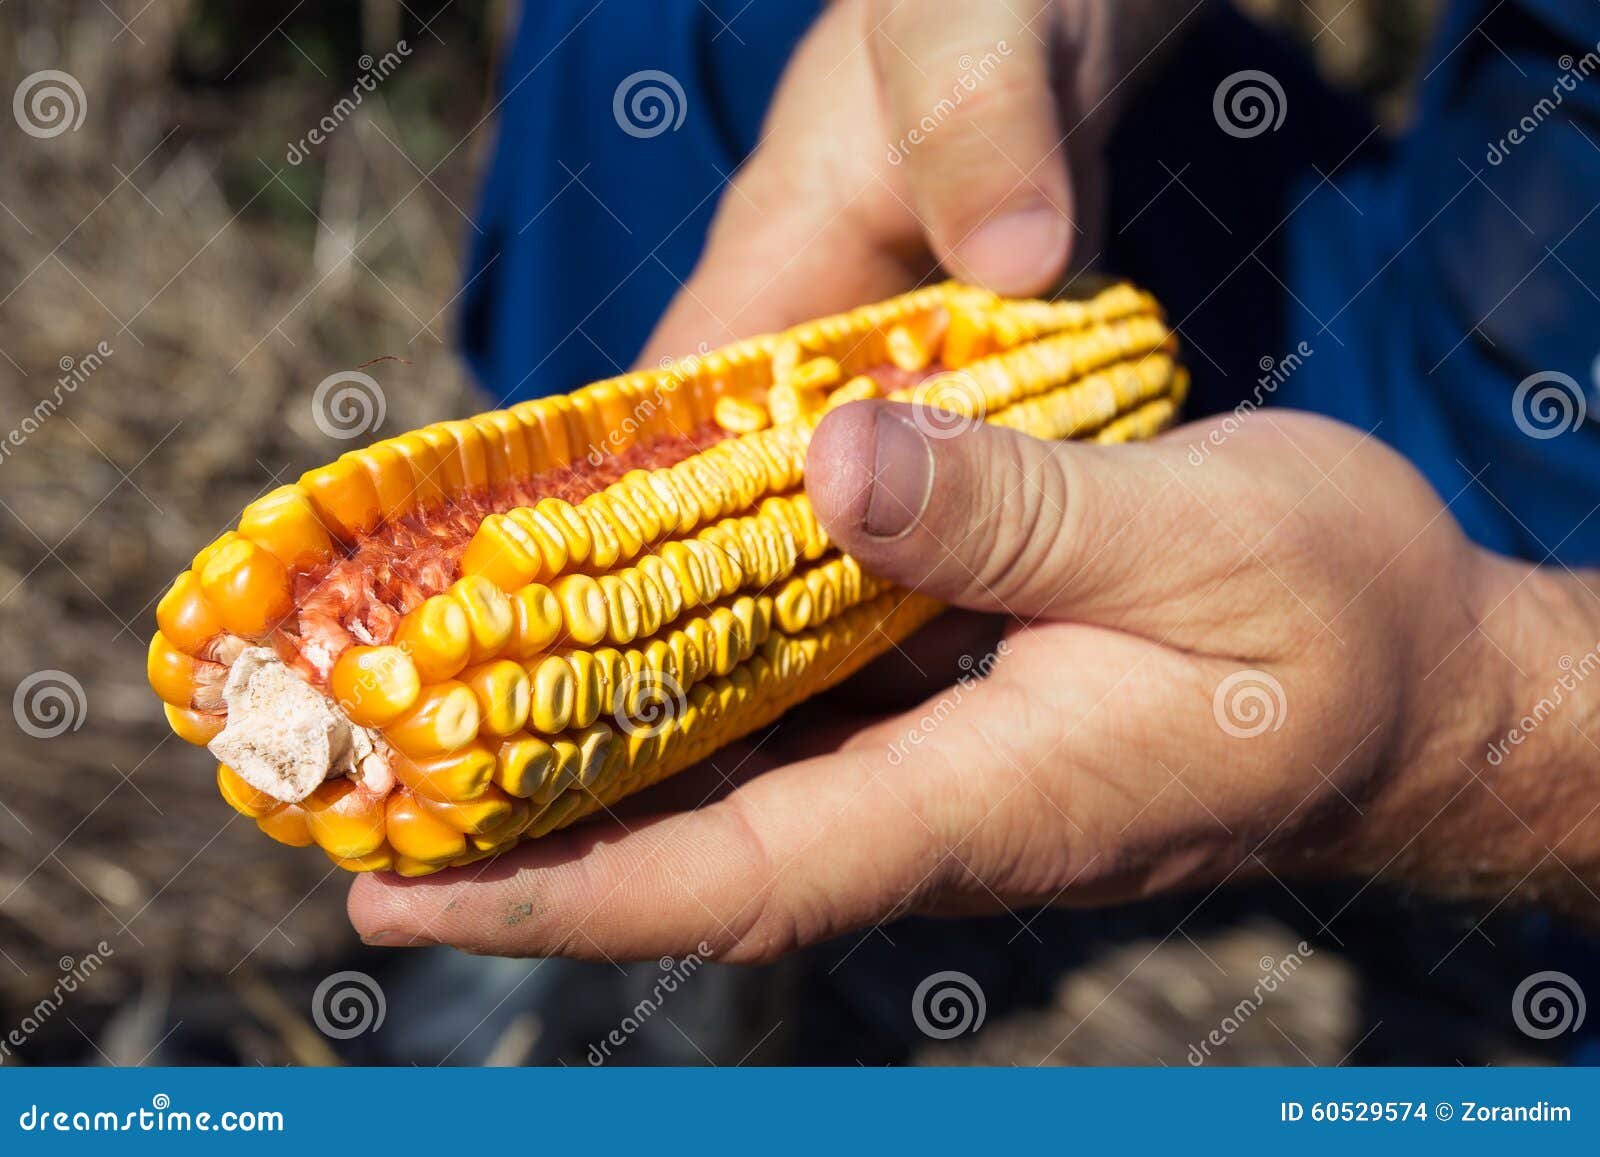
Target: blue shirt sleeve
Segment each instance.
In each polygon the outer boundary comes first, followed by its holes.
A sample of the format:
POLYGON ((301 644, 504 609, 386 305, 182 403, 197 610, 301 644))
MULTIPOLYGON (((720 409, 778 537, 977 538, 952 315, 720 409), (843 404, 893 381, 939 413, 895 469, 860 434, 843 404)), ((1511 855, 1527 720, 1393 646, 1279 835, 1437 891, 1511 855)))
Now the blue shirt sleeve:
POLYGON ((786 59, 818 9, 814 0, 778 3, 762 0, 540 0, 524 4, 499 88, 496 150, 477 206, 463 297, 462 342, 471 366, 484 387, 501 403, 558 392, 626 369, 700 252, 709 222, 725 182, 757 142, 761 119, 786 59))

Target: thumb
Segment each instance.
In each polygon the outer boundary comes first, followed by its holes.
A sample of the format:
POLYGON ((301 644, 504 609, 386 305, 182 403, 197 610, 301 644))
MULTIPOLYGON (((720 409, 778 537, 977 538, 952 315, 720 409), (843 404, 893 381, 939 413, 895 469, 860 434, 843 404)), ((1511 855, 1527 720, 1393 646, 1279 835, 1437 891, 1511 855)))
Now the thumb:
POLYGON ((1064 618, 1141 631, 1163 630, 1172 604, 1213 580, 1213 555, 1196 536, 1211 523, 1205 505, 1225 500, 1197 491, 1207 480, 1182 475, 1183 449, 1166 442, 1111 446, 1048 442, 986 423, 950 436, 925 429, 917 406, 866 401, 847 405, 826 416, 814 434, 806 466, 807 489, 813 508, 834 542, 873 573, 968 609, 1001 612, 1024 618, 1064 618))
POLYGON ((954 274, 1005 294, 1031 296, 1059 281, 1071 246, 1072 196, 1050 65, 1052 0, 1008 0, 1002 3, 974 3, 970 0, 896 0, 875 28, 874 55, 889 109, 889 162, 905 167, 915 209, 942 264, 954 274))

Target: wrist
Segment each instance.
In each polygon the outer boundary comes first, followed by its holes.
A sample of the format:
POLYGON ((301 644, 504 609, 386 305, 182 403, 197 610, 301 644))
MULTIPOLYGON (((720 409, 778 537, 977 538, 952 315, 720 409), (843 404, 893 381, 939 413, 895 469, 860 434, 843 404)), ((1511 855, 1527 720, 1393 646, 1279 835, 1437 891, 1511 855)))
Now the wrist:
MULTIPOLYGON (((1400 725, 1369 814, 1336 852, 1342 868, 1441 894, 1501 901, 1514 894, 1600 908, 1589 889, 1600 879, 1600 842, 1593 830, 1600 807, 1600 748, 1600 597, 1579 577, 1473 550, 1462 590, 1467 628, 1428 633, 1416 652, 1400 725)), ((1417 613, 1425 623, 1439 617, 1434 608, 1417 613)))

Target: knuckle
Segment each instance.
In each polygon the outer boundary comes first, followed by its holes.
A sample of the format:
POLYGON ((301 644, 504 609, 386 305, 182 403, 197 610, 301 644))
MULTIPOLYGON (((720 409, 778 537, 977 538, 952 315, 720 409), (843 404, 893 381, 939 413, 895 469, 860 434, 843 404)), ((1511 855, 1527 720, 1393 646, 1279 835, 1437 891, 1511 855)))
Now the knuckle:
POLYGON ((747 964, 770 963, 803 944, 803 938, 791 907, 783 902, 778 886, 780 870, 744 796, 736 791, 716 806, 721 814, 725 837, 733 851, 725 863, 738 865, 732 876, 740 890, 732 892, 728 916, 714 920, 715 930, 709 938, 717 959, 730 963, 747 964))
POLYGON ((1072 487, 1068 485, 1061 456, 1052 452, 1030 466, 1024 460, 1016 442, 1008 440, 1002 469, 991 471, 990 515, 981 522, 984 539, 973 575, 974 594, 987 593, 1005 603, 1057 580, 1050 572, 1050 559, 1070 537, 1070 508, 1072 487))

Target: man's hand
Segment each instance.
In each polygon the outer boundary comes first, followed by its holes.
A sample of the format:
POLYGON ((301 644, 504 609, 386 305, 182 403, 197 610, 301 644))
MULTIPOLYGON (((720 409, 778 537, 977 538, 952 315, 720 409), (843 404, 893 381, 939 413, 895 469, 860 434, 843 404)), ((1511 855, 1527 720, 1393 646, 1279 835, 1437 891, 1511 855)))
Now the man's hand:
MULTIPOLYGON (((925 437, 912 407, 860 402, 827 417, 810 448, 809 494, 835 541, 871 570, 964 607, 1006 613, 1013 624, 982 670, 911 712, 820 741, 836 749, 789 763, 797 730, 811 752, 820 742, 808 728, 785 728, 751 760, 765 771, 701 810, 594 824, 548 837, 486 865, 412 881, 366 876, 355 885, 350 911, 358 929, 381 944, 446 942, 489 953, 644 958, 708 945, 718 960, 760 960, 906 911, 971 912, 1026 905, 1101 903, 1265 874, 1354 873, 1498 899, 1517 888, 1588 903, 1600 859, 1592 744, 1600 686, 1578 688, 1526 743, 1503 740, 1546 691, 1597 639, 1595 597, 1575 581, 1493 558, 1468 544, 1434 493, 1399 456, 1347 427, 1303 415, 1257 412, 1238 426, 1190 425, 1148 445, 1048 444, 987 425, 950 439, 925 437)), ((726 771, 750 755, 748 749, 714 761, 726 771)))
POLYGON ((702 261, 649 342, 641 364, 790 325, 901 292, 943 265, 947 273, 1011 295, 1041 292, 1057 282, 1072 259, 1084 264, 1095 256, 1103 181, 1100 155, 1120 100, 1147 74, 1203 0, 840 0, 827 9, 791 60, 768 115, 762 141, 723 196, 702 261))

